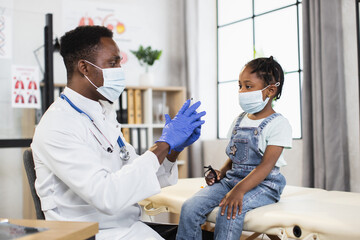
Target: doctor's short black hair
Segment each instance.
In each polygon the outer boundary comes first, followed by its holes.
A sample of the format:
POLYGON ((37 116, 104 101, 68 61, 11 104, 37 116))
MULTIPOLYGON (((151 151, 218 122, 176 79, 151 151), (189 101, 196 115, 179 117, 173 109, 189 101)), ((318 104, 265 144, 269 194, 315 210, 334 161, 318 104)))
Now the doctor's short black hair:
POLYGON ((95 61, 97 51, 99 46, 100 40, 103 37, 113 37, 113 32, 105 27, 101 26, 80 26, 70 31, 65 33, 65 35, 61 37, 60 42, 60 53, 63 58, 64 63, 67 70, 67 77, 69 81, 74 72, 77 62, 81 59, 85 59, 89 61, 95 61))
POLYGON ((251 73, 256 73, 257 76, 265 82, 265 86, 279 82, 280 84, 277 88, 277 93, 274 99, 276 99, 274 100, 280 99, 283 85, 284 81, 284 73, 282 68, 280 64, 275 60, 274 60, 273 56, 268 57, 270 58, 257 58, 252 60, 245 65, 245 67, 249 67, 252 69, 251 73))

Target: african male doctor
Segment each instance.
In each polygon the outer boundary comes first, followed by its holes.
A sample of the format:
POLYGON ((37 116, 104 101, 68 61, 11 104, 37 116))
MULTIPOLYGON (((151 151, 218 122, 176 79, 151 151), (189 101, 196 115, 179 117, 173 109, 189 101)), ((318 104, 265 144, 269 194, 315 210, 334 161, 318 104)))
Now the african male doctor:
POLYGON ((150 149, 140 156, 136 154, 134 148, 124 140, 112 103, 120 96, 125 87, 125 76, 120 64, 121 58, 119 48, 112 38, 112 32, 105 27, 95 26, 82 26, 68 32, 61 38, 61 52, 67 71, 67 86, 61 95, 46 111, 36 129, 31 146, 33 153, 37 178, 35 184, 36 189, 41 201, 41 206, 47 220, 76 221, 98 221, 100 230, 95 239, 163 239, 167 231, 162 229, 155 231, 156 227, 151 227, 140 220, 141 210, 137 202, 160 192, 161 187, 176 184, 178 176, 176 158, 181 151, 199 138, 201 126, 204 122, 201 118, 206 112, 197 113, 200 102, 191 105, 188 99, 173 119, 168 116, 161 136, 150 149))

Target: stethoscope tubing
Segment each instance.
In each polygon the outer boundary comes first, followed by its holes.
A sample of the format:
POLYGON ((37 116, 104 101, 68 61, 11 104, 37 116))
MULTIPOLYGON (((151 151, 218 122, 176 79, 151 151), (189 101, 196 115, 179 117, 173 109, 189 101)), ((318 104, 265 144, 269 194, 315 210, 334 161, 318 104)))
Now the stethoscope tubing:
MULTIPOLYGON (((61 94, 60 97, 62 99, 69 103, 70 106, 74 109, 81 114, 83 114, 88 117, 88 118, 92 123, 95 128, 99 131, 108 143, 110 146, 110 147, 106 149, 104 148, 107 152, 113 152, 113 146, 110 142, 102 132, 96 125, 93 119, 86 113, 75 105, 65 94, 61 94)), ((120 156, 123 160, 127 161, 129 158, 129 153, 127 150, 125 145, 120 136, 119 136, 117 140, 117 142, 120 148, 120 156)), ((91 132, 92 134, 100 145, 102 146, 101 142, 99 140, 91 130, 91 132)))

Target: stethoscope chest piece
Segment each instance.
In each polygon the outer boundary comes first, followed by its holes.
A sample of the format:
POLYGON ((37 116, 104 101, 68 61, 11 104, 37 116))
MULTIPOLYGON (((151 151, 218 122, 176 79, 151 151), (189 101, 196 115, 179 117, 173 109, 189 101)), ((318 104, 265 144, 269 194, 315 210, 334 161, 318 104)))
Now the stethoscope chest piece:
POLYGON ((129 151, 127 150, 125 146, 121 147, 120 148, 120 158, 124 161, 128 161, 130 158, 129 151))

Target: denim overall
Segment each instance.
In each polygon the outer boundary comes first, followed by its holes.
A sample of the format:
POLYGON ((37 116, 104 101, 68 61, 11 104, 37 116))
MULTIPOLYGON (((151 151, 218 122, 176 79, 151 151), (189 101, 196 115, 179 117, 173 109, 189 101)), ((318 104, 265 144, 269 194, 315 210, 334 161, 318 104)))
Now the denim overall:
MULTIPOLYGON (((206 187, 187 200, 182 207, 178 232, 177 239, 202 239, 200 226, 205 222, 207 214, 217 207, 226 194, 240 181, 244 178, 261 163, 263 153, 258 149, 259 136, 266 125, 281 114, 274 113, 262 121, 258 127, 240 127, 240 123, 246 113, 242 113, 238 118, 232 133, 230 141, 226 149, 226 153, 232 162, 232 169, 227 172, 226 176, 219 183, 206 187)), ((223 217, 220 215, 221 211, 220 207, 217 215, 214 235, 215 239, 223 240, 228 239, 238 240, 241 236, 245 214, 250 210, 266 205, 277 202, 280 198, 280 196, 287 181, 280 172, 278 167, 274 167, 267 177, 260 184, 249 191, 245 194, 243 200, 242 211, 240 215, 237 214, 235 219, 227 220, 227 208, 223 217)))

